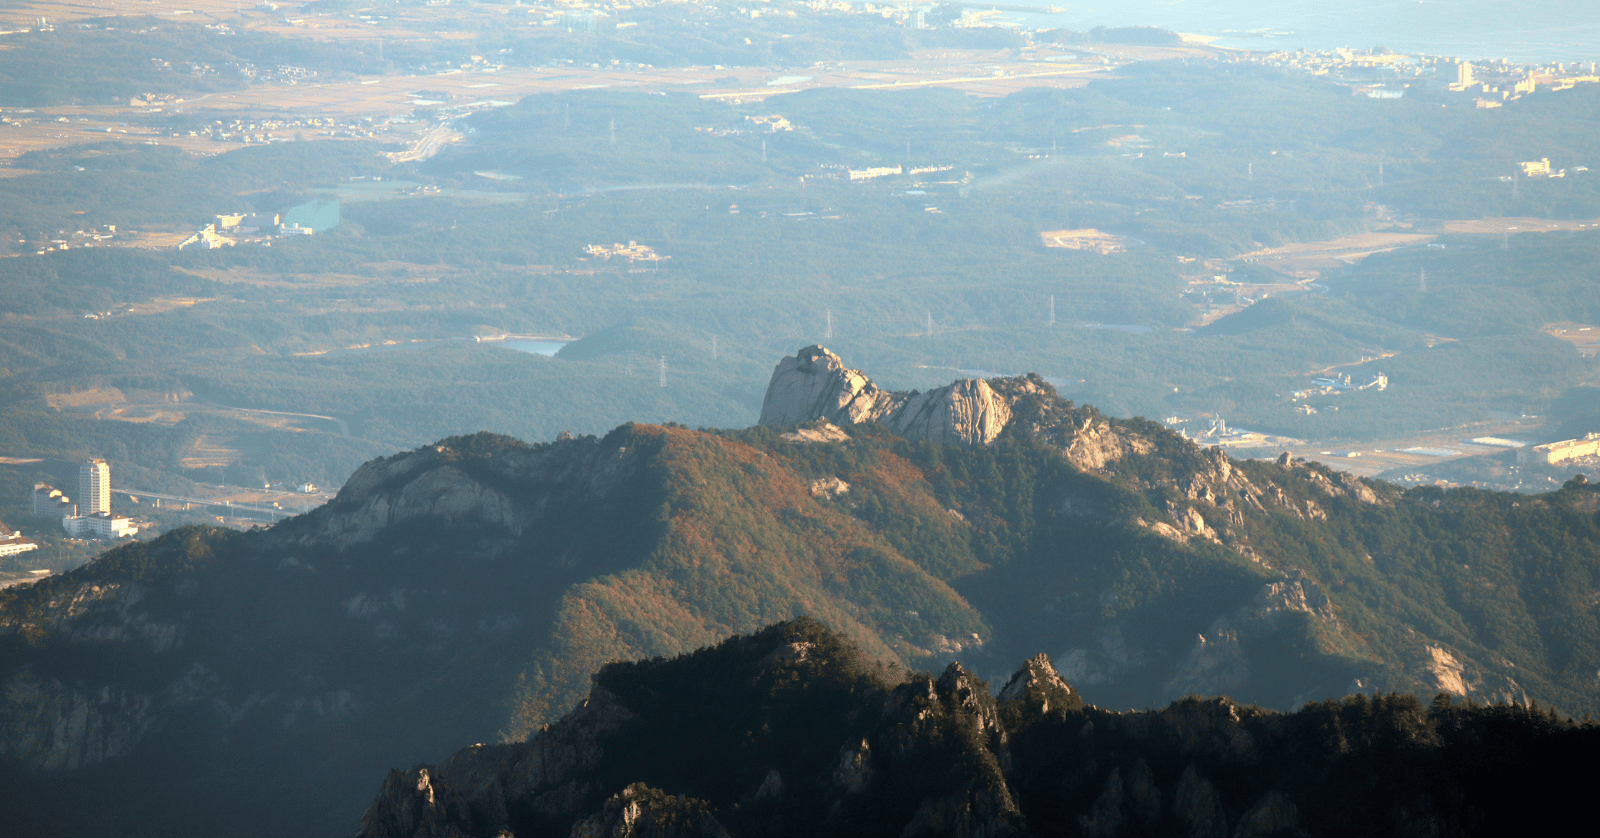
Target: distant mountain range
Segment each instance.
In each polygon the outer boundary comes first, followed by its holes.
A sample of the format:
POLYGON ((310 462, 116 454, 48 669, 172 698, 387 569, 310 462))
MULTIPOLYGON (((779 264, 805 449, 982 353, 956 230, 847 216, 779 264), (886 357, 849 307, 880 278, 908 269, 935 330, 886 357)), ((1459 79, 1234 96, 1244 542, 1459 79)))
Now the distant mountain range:
MULTIPOLYGON (((1576 715, 1599 707, 1600 494, 1580 480, 1545 496, 1396 488, 1302 462, 1235 461, 1142 419, 1117 420, 1062 400, 1037 376, 968 381, 926 393, 889 393, 818 346, 778 364, 759 427, 729 432, 626 424, 606 435, 533 445, 488 433, 455 438, 364 465, 329 505, 261 532, 190 528, 113 551, 82 569, 0 593, 0 828, 9 834, 350 834, 389 768, 442 759, 465 743, 521 742, 591 697, 590 676, 609 662, 679 655, 801 615, 827 625, 885 692, 906 689, 906 669, 942 670, 957 659, 973 702, 991 701, 972 679, 1005 680, 1015 662, 1044 651, 1074 697, 1111 708, 1148 707, 1199 693, 1284 710, 1353 693, 1402 693, 1541 705, 1576 715)), ((653 812, 668 804, 649 773, 596 779, 559 817, 585 818, 630 782, 647 782, 653 812)), ((1264 802, 1219 790, 1230 825, 1264 802)), ((699 818, 699 803, 673 797, 671 818, 699 818)), ((707 831, 737 794, 705 804, 707 831)), ((1006 830, 1037 822, 1013 800, 1006 830)), ((633 811, 621 797, 604 811, 633 811)))

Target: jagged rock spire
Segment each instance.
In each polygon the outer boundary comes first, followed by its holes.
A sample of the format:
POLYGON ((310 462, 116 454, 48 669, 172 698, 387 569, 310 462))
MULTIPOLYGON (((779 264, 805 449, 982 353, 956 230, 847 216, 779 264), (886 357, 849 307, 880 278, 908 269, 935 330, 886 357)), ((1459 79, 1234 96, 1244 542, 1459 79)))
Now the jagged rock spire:
POLYGON ((963 379, 945 387, 923 393, 890 392, 878 387, 860 371, 846 367, 840 356, 816 344, 800 350, 795 356, 784 358, 776 365, 763 405, 760 424, 784 427, 821 419, 842 427, 874 420, 907 438, 947 443, 988 444, 998 437, 1012 417, 1011 402, 982 379, 963 379))

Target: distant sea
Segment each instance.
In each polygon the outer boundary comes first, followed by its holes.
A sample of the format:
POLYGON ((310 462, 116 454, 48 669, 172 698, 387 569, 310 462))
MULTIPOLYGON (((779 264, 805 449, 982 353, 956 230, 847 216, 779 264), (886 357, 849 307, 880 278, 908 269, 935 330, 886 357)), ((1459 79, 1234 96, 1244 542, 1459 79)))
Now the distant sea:
POLYGON ((1290 0, 1044 0, 1006 0, 1012 5, 1066 8, 1065 13, 1050 15, 1010 14, 1031 28, 1066 28, 1081 31, 1096 27, 1155 26, 1180 32, 1216 36, 1215 46, 1256 50, 1359 48, 1384 46, 1399 52, 1449 56, 1470 60, 1506 59, 1516 64, 1600 60, 1600 0, 1290 0))

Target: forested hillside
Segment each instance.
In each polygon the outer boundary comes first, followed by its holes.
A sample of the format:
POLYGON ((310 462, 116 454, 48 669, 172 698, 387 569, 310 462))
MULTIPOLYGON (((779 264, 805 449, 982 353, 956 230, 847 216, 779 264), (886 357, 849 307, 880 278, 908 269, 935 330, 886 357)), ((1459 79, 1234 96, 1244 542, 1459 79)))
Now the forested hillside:
POLYGON ((1463 705, 1442 694, 1428 704, 1412 696, 1357 696, 1311 704, 1287 714, 1220 699, 1185 698, 1161 709, 1121 712, 1088 706, 1041 655, 1026 662, 998 691, 956 662, 939 674, 885 671, 820 623, 800 619, 675 658, 612 664, 598 672, 585 707, 524 743, 466 748, 441 764, 394 770, 363 821, 362 838, 519 835, 796 836, 820 834, 1002 836, 1320 836, 1404 834, 1494 835, 1523 831, 1559 831, 1583 812, 1583 773, 1564 769, 1596 745, 1600 730, 1534 707, 1463 705))
POLYGON ((704 431, 628 424, 607 435, 534 445, 490 434, 456 438, 365 465, 330 505, 260 533, 191 529, 113 551, 84 569, 0 594, 8 793, 62 802, 88 795, 106 802, 58 826, 73 835, 120 823, 173 824, 154 813, 184 812, 195 829, 238 811, 257 812, 262 832, 322 833, 353 821, 384 768, 438 758, 463 742, 522 739, 574 706, 588 690, 588 675, 609 661, 678 654, 797 615, 819 618, 887 667, 938 668, 957 658, 980 677, 1001 679, 1009 662, 1044 650, 1088 702, 1115 708, 1151 707, 1195 692, 1285 709, 1354 692, 1451 693, 1480 701, 1535 701, 1569 714, 1594 710, 1600 493, 1580 481, 1541 497, 1397 487, 1359 481, 1310 463, 1236 462, 1143 420, 1116 420, 1059 399, 1038 379, 995 379, 996 392, 1015 394, 1012 420, 993 446, 942 446, 898 438, 869 423, 847 429, 704 431), (204 783, 204 803, 187 802, 187 782, 204 783), (278 806, 287 781, 302 806, 278 806))

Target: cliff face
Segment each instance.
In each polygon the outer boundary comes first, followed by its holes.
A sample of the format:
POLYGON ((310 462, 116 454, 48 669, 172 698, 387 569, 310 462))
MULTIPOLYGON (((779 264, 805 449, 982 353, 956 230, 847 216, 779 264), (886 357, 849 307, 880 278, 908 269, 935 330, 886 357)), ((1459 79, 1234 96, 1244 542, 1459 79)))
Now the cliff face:
POLYGON ((965 379, 923 394, 883 391, 858 370, 847 368, 839 356, 820 346, 810 346, 779 362, 771 378, 759 422, 767 426, 789 426, 821 419, 841 427, 871 421, 882 423, 902 437, 948 444, 986 444, 995 441, 1012 418, 1011 400, 999 393, 984 380, 965 379))
POLYGON ((96 691, 52 677, 44 678, 31 669, 25 668, 12 672, 1 688, 4 726, 0 728, 0 756, 50 773, 90 766, 132 753, 134 749, 157 725, 156 696, 109 684, 96 691))
POLYGON ((550 613, 571 584, 646 557, 661 529, 652 518, 662 499, 660 479, 649 474, 659 440, 622 433, 608 441, 589 439, 540 448, 493 437, 465 438, 367 464, 330 505, 267 531, 248 533, 193 529, 115 551, 91 565, 0 598, 0 795, 0 832, 159 834, 200 829, 226 810, 261 812, 243 832, 313 834, 342 833, 359 813, 369 782, 389 765, 447 751, 463 740, 490 739, 504 724, 521 661, 549 630, 550 613), (131 816, 144 807, 179 813, 174 820, 131 816), (301 804, 277 807, 268 801, 290 792, 301 804), (192 800, 185 787, 205 787, 209 798, 192 800), (68 800, 93 798, 97 807, 73 807, 68 800))
POLYGON ((799 620, 672 660, 611 665, 597 674, 589 704, 524 743, 496 748, 471 747, 439 765, 392 772, 362 822, 360 838, 467 838, 471 836, 689 836, 932 835, 971 838, 1014 836, 1334 836, 1356 834, 1494 835, 1514 825, 1554 827, 1582 812, 1583 772, 1540 772, 1537 780, 1514 772, 1554 759, 1578 760, 1600 740, 1600 729, 1517 707, 1458 707, 1439 700, 1429 709, 1412 697, 1325 702, 1288 715, 1223 700, 1186 699, 1160 710, 1119 713, 1087 707, 1042 654, 1028 661, 995 697, 969 670, 953 663, 938 677, 873 672, 860 655, 815 623, 799 620), (1547 802, 1530 808, 1525 791, 1547 802), (1492 740, 1495 755, 1486 763, 1483 748, 1492 740))

